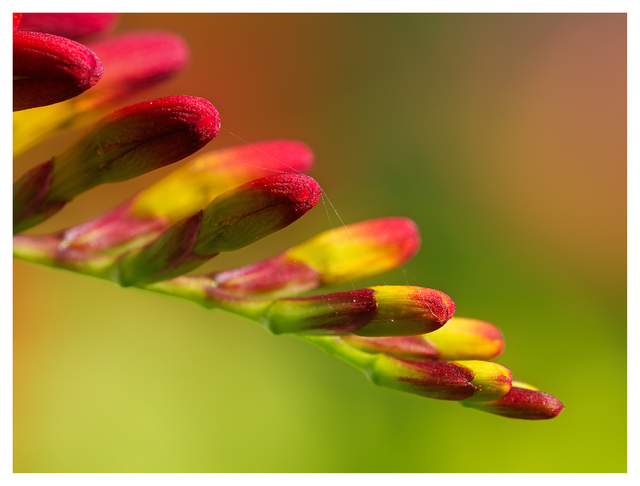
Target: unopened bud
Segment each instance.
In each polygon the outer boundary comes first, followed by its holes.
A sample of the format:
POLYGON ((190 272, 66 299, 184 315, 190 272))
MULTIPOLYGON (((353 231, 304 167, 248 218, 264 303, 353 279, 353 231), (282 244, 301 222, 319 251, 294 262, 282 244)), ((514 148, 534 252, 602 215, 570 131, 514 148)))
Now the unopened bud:
POLYGON ((97 56, 87 47, 66 38, 44 33, 21 31, 13 32, 13 111, 23 110, 60 102, 78 95, 96 84, 103 73, 103 67, 97 56))
POLYGON ((365 336, 394 336, 415 335, 430 332, 442 326, 454 315, 455 305, 447 295, 437 290, 407 286, 386 286, 384 287, 372 287, 349 292, 341 292, 310 297, 278 300, 269 309, 265 317, 265 324, 273 333, 330 334, 345 334, 352 333, 365 336))
POLYGON ((301 244, 294 247, 279 255, 263 261, 243 267, 211 274, 219 287, 239 296, 259 296, 263 298, 276 298, 294 295, 327 284, 339 284, 345 281, 373 276, 390 270, 402 264, 414 254, 420 244, 417 228, 412 221, 404 218, 384 218, 346 225, 338 229, 326 231, 301 244))
POLYGON ((508 394, 496 400, 490 401, 478 402, 465 400, 460 403, 464 406, 477 409, 486 412, 505 417, 529 420, 538 420, 554 418, 564 409, 564 405, 556 398, 540 391, 529 385, 521 382, 514 381, 513 386, 508 394))
POLYGON ((296 173, 307 172, 313 161, 313 153, 304 143, 291 140, 275 140, 230 147, 202 154, 182 167, 176 170, 139 194, 132 209, 134 213, 141 216, 164 216, 175 222, 205 207, 219 195, 228 190, 251 181, 276 174, 289 172, 296 173))
POLYGON ((490 360, 500 355, 504 348, 504 337, 499 328, 485 321, 458 317, 454 317, 444 326, 425 337, 438 348, 438 359, 447 360, 490 360))
POLYGON ((148 89, 176 74, 186 66, 190 56, 189 49, 182 37, 171 33, 158 31, 139 31, 113 36, 86 44, 100 59, 105 67, 105 72, 99 84, 87 94, 91 99, 85 97, 84 104, 96 107, 101 105, 114 103, 144 89, 148 89))
POLYGON ((409 361, 380 353, 374 362, 371 373, 371 378, 373 382, 379 385, 437 399, 479 401, 497 399, 507 394, 511 388, 511 372, 505 367, 495 363, 482 361, 409 361))
POLYGON ((123 286, 142 285, 169 278, 184 273, 176 270, 184 266, 185 262, 191 260, 191 251, 196 240, 203 213, 199 213, 174 225, 153 242, 139 250, 135 250, 123 256, 119 261, 112 274, 111 279, 123 286))
MULTIPOLYGON (((61 203, 66 203, 81 193, 101 184, 124 181, 180 160, 198 150, 218 134, 220 126, 218 113, 212 105, 204 99, 187 96, 174 96, 131 105, 111 114, 92 127, 67 149, 51 160, 53 164, 50 185, 39 209, 34 215, 50 214, 50 206, 62 207, 61 203)), ((22 221, 21 229, 25 229, 40 221, 36 219, 22 221)))
POLYGON ((499 355, 504 346, 504 340, 502 334, 498 328, 486 322, 472 319, 453 317, 441 328, 427 334, 412 336, 380 337, 365 337, 353 335, 343 336, 343 340, 355 347, 371 353, 384 353, 403 358, 421 360, 490 360, 499 355))
POLYGON ((339 285, 354 280, 384 273, 401 265, 415 255, 420 245, 419 231, 414 222, 406 218, 382 218, 353 224, 322 233, 304 243, 293 248, 286 252, 287 258, 305 263, 318 270, 322 284, 339 285))
POLYGON ((123 285, 143 285, 178 276, 196 268, 222 251, 230 251, 243 247, 288 225, 300 217, 317 202, 320 195, 320 186, 311 177, 289 174, 283 174, 257 180, 222 194, 204 210, 175 224, 153 242, 142 248, 131 252, 121 258, 114 273, 113 279, 123 285))
POLYGON ((321 188, 315 180, 307 176, 295 174, 278 174, 253 181, 221 194, 204 210, 201 227, 193 251, 196 255, 205 255, 238 249, 248 245, 293 223, 316 204, 321 194, 321 188))

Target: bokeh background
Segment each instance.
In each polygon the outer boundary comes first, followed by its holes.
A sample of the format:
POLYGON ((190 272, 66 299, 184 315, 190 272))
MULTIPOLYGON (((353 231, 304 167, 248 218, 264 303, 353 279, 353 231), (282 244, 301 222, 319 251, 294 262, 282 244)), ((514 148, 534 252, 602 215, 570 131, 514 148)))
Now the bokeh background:
MULTIPOLYGON (((181 75, 132 102, 176 93, 208 98, 220 111, 224 130, 205 150, 271 138, 295 138, 310 144, 318 158, 312 171, 344 222, 396 215, 412 217, 422 229, 423 245, 418 255, 401 269, 383 277, 386 282, 439 288, 455 299, 457 315, 485 319, 501 327, 508 343, 500 362, 512 369, 514 376, 560 398, 567 409, 555 420, 535 422, 510 420, 443 402, 375 387, 356 369, 291 336, 274 337, 251 321, 183 301, 16 261, 14 268, 14 466, 16 472, 625 472, 626 463, 626 16, 622 14, 221 14, 123 14, 115 32, 158 28, 182 34, 192 48, 192 63, 181 75)), ((228 268, 270 256, 340 223, 320 205, 283 232, 209 263, 205 270, 228 268)), ((166 168, 135 181, 98 188, 82 196, 33 233, 50 231, 84 220, 120 202, 171 170, 166 168)), ((50 157, 75 137, 73 133, 48 142, 15 159, 15 176, 50 157)), ((379 278, 360 283, 380 285, 379 278)))

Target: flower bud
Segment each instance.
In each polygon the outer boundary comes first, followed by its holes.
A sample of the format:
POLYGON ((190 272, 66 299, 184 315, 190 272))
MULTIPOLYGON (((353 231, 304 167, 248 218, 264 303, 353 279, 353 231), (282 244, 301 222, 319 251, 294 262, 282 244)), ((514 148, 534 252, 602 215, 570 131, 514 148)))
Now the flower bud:
POLYGON ((317 271, 306 264, 288 259, 284 253, 272 258, 238 268, 209 274, 210 278, 215 281, 218 288, 239 297, 256 297, 273 299, 298 294, 315 288, 321 285, 317 271))
POLYGON ((415 255, 420 245, 419 231, 414 222, 406 218, 382 218, 349 225, 322 233, 306 242, 285 252, 288 259, 305 263, 318 270, 322 284, 339 285, 354 280, 384 273, 401 265, 415 255))
POLYGON ((353 335, 343 336, 344 340, 353 346, 371 353, 384 353, 402 358, 418 360, 490 360, 499 355, 504 346, 504 340, 499 329, 491 324, 478 320, 453 317, 441 328, 427 334, 412 336, 378 337, 365 337, 353 335))
POLYGON ((379 385, 436 399, 451 400, 464 400, 471 401, 494 400, 507 394, 511 388, 511 371, 496 363, 481 361, 410 361, 387 355, 380 354, 374 362, 371 372, 371 378, 373 382, 379 385))
POLYGON ((397 336, 421 334, 432 331, 442 326, 454 315, 455 305, 447 295, 437 290, 407 286, 386 286, 384 287, 372 287, 349 292, 341 292, 310 297, 278 300, 269 309, 265 317, 265 324, 273 333, 330 334, 347 334, 352 333, 365 336, 397 336))
MULTIPOLYGON (((85 46, 66 38, 44 33, 19 31, 13 33, 13 111, 19 111, 60 102, 78 95, 96 84, 103 74, 103 66, 97 56, 85 46)), ((24 24, 24 18, 19 24, 24 24)))
MULTIPOLYGON (((135 250, 123 256, 119 261, 112 274, 111 279, 123 286, 142 285, 169 278, 179 275, 191 269, 177 270, 184 267, 185 262, 193 260, 191 252, 201 224, 202 212, 196 214, 174 225, 153 242, 139 250, 135 250)), ((207 260, 201 259, 201 263, 207 260)))
POLYGON ((206 206, 216 197, 227 190, 257 179, 284 172, 306 172, 313 162, 313 153, 304 143, 290 140, 276 140, 231 147, 213 151, 200 155, 192 161, 173 172, 142 192, 137 198, 133 210, 135 214, 143 216, 164 216, 174 222, 190 215, 206 206))
POLYGON ((114 27, 118 19, 119 14, 115 13, 23 13, 20 25, 20 30, 42 32, 56 35, 68 38, 75 39, 92 34, 109 30, 114 27))
POLYGON ((43 219, 35 217, 49 213, 52 206, 61 207, 79 194, 100 184, 124 181, 177 161, 195 152, 217 135, 220 125, 218 113, 212 105, 204 99, 186 96, 173 96, 132 105, 112 113, 86 132, 71 146, 54 158, 50 186, 32 220, 22 221, 23 228, 30 227, 43 219))
POLYGON ((148 89, 178 73, 187 65, 190 55, 189 49, 182 37, 171 33, 158 31, 137 31, 113 36, 86 44, 100 59, 105 67, 105 72, 99 84, 84 99, 84 104, 96 107, 107 103, 112 104, 144 89, 148 89))
POLYGON ((234 269, 210 274, 220 287, 238 296, 258 296, 262 298, 276 298, 294 295, 317 287, 324 284, 337 284, 352 279, 369 277, 390 270, 403 263, 415 253, 419 244, 418 229, 412 221, 404 218, 384 218, 347 225, 337 229, 324 232, 301 244, 296 246, 277 256, 257 263, 234 269))
POLYGON ((122 285, 144 285, 178 276, 196 268, 222 251, 231 251, 245 246, 286 226, 300 217, 317 202, 320 195, 320 186, 311 177, 289 174, 283 174, 257 180, 222 194, 204 210, 175 224, 152 243, 122 257, 112 278, 122 285))
POLYGON ((554 418, 564 409, 564 405, 556 398, 540 391, 529 385, 521 382, 513 381, 513 386, 508 394, 496 400, 479 402, 465 400, 460 402, 463 406, 472 408, 509 418, 515 418, 529 420, 538 420, 554 418))
POLYGON ((382 353, 409 360, 433 360, 438 358, 439 352, 437 347, 423 335, 383 337, 367 337, 352 334, 348 335, 343 335, 341 339, 353 347, 369 353, 382 353))
POLYGON ((295 174, 278 174, 253 181, 221 194, 204 210, 201 227, 193 251, 196 255, 206 255, 239 249, 283 228, 297 220, 317 203, 322 190, 315 180, 307 176, 295 174))
POLYGON ((438 348, 438 359, 447 360, 490 360, 501 354, 504 348, 504 338, 499 328, 485 321, 458 317, 454 317, 444 326, 424 337, 438 348))
POLYGON ((110 112, 117 106, 122 106, 128 98, 141 92, 150 89, 182 70, 189 60, 189 50, 182 38, 174 34, 154 31, 142 31, 112 36, 106 39, 86 44, 100 59, 104 67, 104 73, 99 83, 90 90, 77 97, 56 104, 38 108, 37 113, 23 112, 14 112, 14 155, 19 154, 55 133, 83 127, 98 120, 110 112))
POLYGON ((32 219, 33 216, 41 207, 42 202, 49 190, 53 165, 52 160, 33 168, 25 174, 14 184, 13 191, 13 220, 14 234, 18 233, 31 226, 31 223, 36 224, 58 211, 64 203, 49 206, 46 210, 41 210, 39 214, 40 218, 32 219), (30 223, 25 226, 25 222, 30 223))

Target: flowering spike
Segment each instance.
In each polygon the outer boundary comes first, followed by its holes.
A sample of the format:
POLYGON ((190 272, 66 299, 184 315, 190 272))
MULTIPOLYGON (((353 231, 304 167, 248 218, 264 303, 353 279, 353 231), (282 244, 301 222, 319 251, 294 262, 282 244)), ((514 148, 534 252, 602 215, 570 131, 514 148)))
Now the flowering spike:
POLYGON ((298 173, 308 171, 313 161, 313 154, 306 144, 291 140, 276 140, 231 147, 206 153, 168 175, 144 191, 138 196, 133 209, 135 214, 143 216, 164 216, 175 222, 203 208, 221 193, 239 185, 276 173, 289 172, 298 173))
POLYGON ((265 324, 273 333, 319 334, 347 334, 352 333, 364 336, 393 336, 422 334, 433 331, 444 325, 453 315, 456 306, 447 295, 437 290, 408 286, 387 286, 369 288, 348 292, 341 292, 310 297, 278 300, 270 307, 265 317, 265 324))
MULTIPOLYGON (((131 105, 113 113, 88 130, 73 144, 54 158, 50 186, 39 207, 30 219, 21 221, 20 230, 26 229, 41 221, 44 214, 50 215, 52 206, 59 208, 79 194, 100 184, 124 181, 177 161, 195 152, 217 135, 220 125, 218 113, 212 105, 204 99, 186 96, 174 96, 131 105)), ((15 184, 21 185, 21 180, 15 184)))
POLYGON ((66 38, 44 33, 22 31, 18 30, 13 35, 13 111, 19 111, 60 102, 78 95, 96 84, 103 74, 103 67, 97 56, 85 46, 66 38))
POLYGON ((24 13, 22 19, 19 30, 43 32, 74 39, 109 30, 115 26, 119 15, 115 13, 24 13))
POLYGON ((433 343, 438 349, 438 359, 449 360, 449 359, 464 360, 468 359, 475 360, 490 360, 501 354, 504 348, 504 338, 501 331, 496 326, 484 321, 458 317, 454 317, 444 326, 425 337, 433 343))
POLYGON ((301 244, 294 247, 275 257, 239 268, 210 274, 219 287, 239 296, 258 296, 262 298, 276 298, 289 296, 312 289, 324 284, 338 284, 349 278, 366 278, 392 269, 403 263, 415 253, 419 244, 419 237, 417 228, 413 222, 405 218, 383 218, 348 225, 341 228, 324 232, 301 244))
POLYGON ((478 402, 465 400, 460 402, 463 406, 473 408, 504 417, 531 420, 538 420, 554 418, 564 409, 564 405, 556 398, 540 391, 529 385, 521 382, 513 381, 513 386, 508 394, 496 400, 490 401, 478 402))
POLYGON ((278 174, 253 181, 226 192, 217 197, 204 211, 201 228, 193 250, 195 254, 204 255, 239 249, 287 226, 297 220, 317 203, 322 190, 315 180, 307 176, 295 174, 278 174))

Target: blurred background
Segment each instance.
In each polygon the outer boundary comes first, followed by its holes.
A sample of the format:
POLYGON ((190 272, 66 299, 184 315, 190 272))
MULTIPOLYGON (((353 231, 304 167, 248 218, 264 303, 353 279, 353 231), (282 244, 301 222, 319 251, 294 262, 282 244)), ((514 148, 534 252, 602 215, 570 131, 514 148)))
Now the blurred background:
MULTIPOLYGON (((176 78, 131 102, 179 93, 204 97, 220 110, 223 131, 204 151, 269 138, 294 138, 308 143, 317 156, 312 173, 345 223, 386 216, 410 216, 422 230, 422 251, 401 269, 384 276, 385 283, 418 285, 443 290, 457 303, 456 315, 487 320, 502 328, 508 345, 500 360, 515 376, 559 398, 567 407, 557 419, 537 422, 511 420, 462 407, 454 402, 437 401, 376 387, 354 368, 291 336, 274 337, 253 322, 219 311, 207 311, 191 303, 16 261, 14 268, 14 466, 16 472, 626 472, 626 15, 618 14, 123 14, 114 32, 157 28, 182 34, 192 49, 191 65, 176 78)), ((245 249, 214 259, 203 270, 228 268, 271 256, 341 222, 320 204, 294 225, 245 249)), ((166 168, 127 183, 100 187, 82 196, 32 233, 52 231, 84 220, 119 203, 173 169, 166 168)), ((15 160, 15 177, 59 151, 78 134, 71 133, 40 145, 15 160)), ((382 284, 376 278, 360 282, 361 286, 382 284)))

